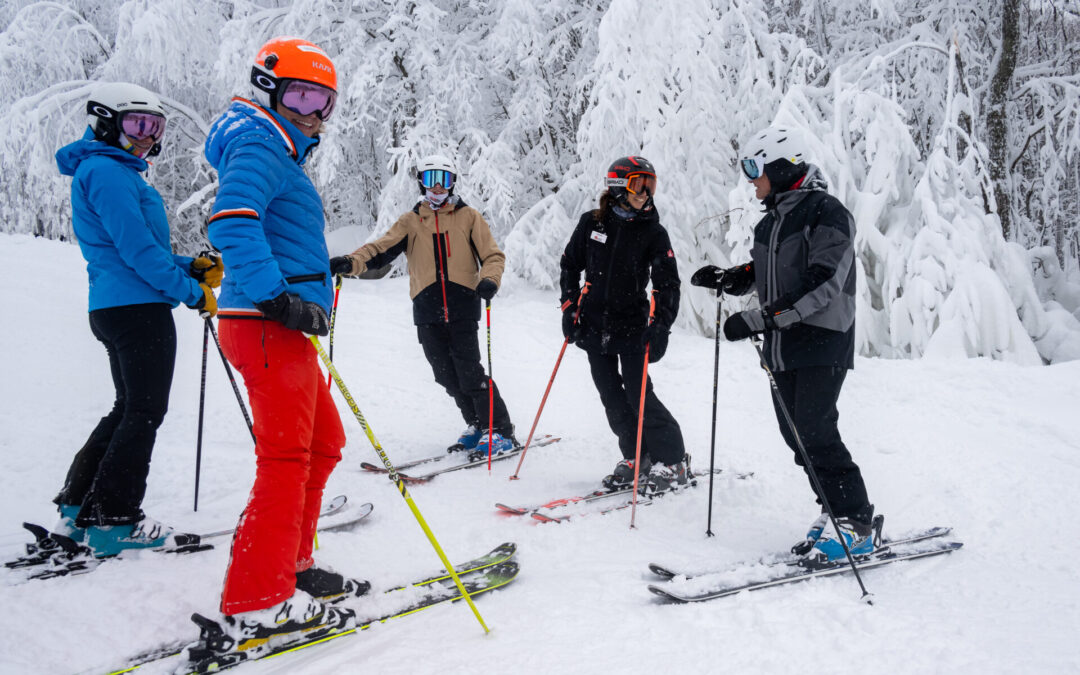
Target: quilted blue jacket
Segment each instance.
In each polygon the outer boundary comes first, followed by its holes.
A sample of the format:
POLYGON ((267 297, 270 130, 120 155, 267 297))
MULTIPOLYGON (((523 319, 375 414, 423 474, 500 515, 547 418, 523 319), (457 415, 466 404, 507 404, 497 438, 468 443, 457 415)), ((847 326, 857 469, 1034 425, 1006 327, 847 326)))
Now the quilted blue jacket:
POLYGON ((321 197, 301 166, 319 140, 306 137, 283 117, 243 98, 234 98, 230 107, 213 125, 205 145, 205 156, 219 174, 219 187, 209 224, 209 239, 221 253, 227 271, 218 302, 221 309, 251 309, 255 303, 269 300, 286 291, 299 295, 303 300, 318 303, 329 313, 333 299, 321 197))
POLYGON ((203 297, 198 282, 188 274, 191 257, 172 255, 169 227, 164 204, 159 194, 139 173, 149 168, 146 161, 123 150, 94 139, 93 132, 88 128, 82 139, 62 147, 55 155, 60 174, 73 176, 71 195, 74 232, 87 264, 89 280, 89 310, 146 303, 195 304, 203 297))

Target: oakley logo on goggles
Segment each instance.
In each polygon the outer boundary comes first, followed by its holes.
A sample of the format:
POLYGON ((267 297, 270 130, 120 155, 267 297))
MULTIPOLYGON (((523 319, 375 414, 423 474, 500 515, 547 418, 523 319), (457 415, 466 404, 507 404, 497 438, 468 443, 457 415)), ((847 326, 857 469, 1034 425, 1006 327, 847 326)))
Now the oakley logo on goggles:
POLYGON ((610 176, 606 178, 606 186, 611 187, 623 187, 630 193, 635 195, 645 193, 649 195, 655 194, 656 185, 657 181, 655 175, 643 173, 631 173, 624 178, 612 177, 610 176))
POLYGON ((337 94, 331 89, 314 83, 298 80, 291 80, 286 84, 279 97, 279 102, 293 112, 303 116, 317 114, 320 119, 324 121, 328 119, 332 113, 336 102, 337 94))
POLYGON ((424 188, 429 189, 437 185, 441 185, 445 189, 449 190, 453 187, 455 180, 454 174, 448 171, 442 170, 425 170, 420 173, 420 181, 424 188))
POLYGON ((121 116, 121 128, 125 136, 129 139, 135 141, 151 138, 156 142, 163 137, 166 125, 166 118, 162 115, 154 112, 125 112, 121 116))
POLYGON ((757 158, 745 158, 740 161, 741 168, 744 174, 748 179, 753 180, 759 178, 763 172, 763 164, 757 158))

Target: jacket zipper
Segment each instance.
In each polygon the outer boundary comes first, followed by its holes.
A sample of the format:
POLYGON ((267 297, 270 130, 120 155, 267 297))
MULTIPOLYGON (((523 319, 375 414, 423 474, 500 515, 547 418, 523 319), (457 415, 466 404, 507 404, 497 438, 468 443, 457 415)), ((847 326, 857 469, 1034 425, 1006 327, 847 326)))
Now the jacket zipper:
POLYGON ((441 235, 439 226, 438 211, 434 212, 436 236, 437 258, 442 295, 444 314, 444 322, 449 324, 449 317, 446 287, 446 282, 445 267, 443 263, 441 235))

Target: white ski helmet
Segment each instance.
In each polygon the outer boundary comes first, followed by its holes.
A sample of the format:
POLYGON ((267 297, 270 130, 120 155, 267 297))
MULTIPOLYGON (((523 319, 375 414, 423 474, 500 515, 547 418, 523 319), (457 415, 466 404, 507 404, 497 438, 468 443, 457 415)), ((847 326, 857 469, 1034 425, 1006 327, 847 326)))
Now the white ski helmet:
POLYGON ((765 173, 765 166, 779 160, 785 160, 793 166, 805 163, 807 152, 801 133, 797 128, 789 126, 770 126, 756 134, 746 143, 740 164, 742 171, 747 178, 753 180, 765 173))
MULTIPOLYGON (((121 147, 122 119, 125 114, 133 112, 151 113, 165 118, 166 114, 158 96, 145 88, 135 84, 119 82, 98 84, 91 93, 86 103, 87 122, 98 139, 111 145, 121 147)), ((160 152, 160 144, 156 142, 147 155, 154 156, 160 152)))
POLYGON ((441 185, 452 195, 458 176, 458 172, 453 162, 443 155, 433 154, 420 159, 416 168, 416 176, 421 194, 425 194, 427 189, 436 185, 441 185))

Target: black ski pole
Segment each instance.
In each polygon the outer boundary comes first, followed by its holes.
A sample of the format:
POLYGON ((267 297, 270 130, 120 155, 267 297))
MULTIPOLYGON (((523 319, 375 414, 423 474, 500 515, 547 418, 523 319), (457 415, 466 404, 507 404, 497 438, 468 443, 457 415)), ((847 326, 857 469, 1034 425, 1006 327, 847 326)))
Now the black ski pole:
POLYGON ((207 319, 204 328, 202 352, 201 378, 198 417, 194 492, 194 501, 193 510, 197 512, 201 469, 201 457, 204 417, 208 352, 209 332, 209 319, 207 319))
POLYGON ((714 356, 714 380, 713 385, 711 439, 708 507, 707 528, 706 535, 710 537, 714 536, 711 527, 713 504, 713 495, 715 468, 715 457, 717 413, 718 377, 718 366, 721 326, 721 292, 719 288, 715 291, 717 295, 714 356))
POLYGON ((492 446, 493 428, 493 408, 494 404, 493 381, 492 359, 491 338, 491 300, 486 298, 487 340, 488 372, 489 416, 488 470, 490 475, 491 467, 492 446))
POLYGON ((217 334, 210 319, 206 319, 209 330, 212 335, 226 372, 252 438, 254 443, 256 440, 251 419, 249 415, 231 368, 224 354, 217 334))
POLYGON ((841 534, 832 509, 828 501, 792 418, 782 397, 772 371, 768 366, 762 350, 756 337, 752 337, 751 341, 758 354, 762 367, 766 371, 774 396, 786 422, 793 435, 808 474, 843 548, 854 575, 863 593, 862 597, 868 604, 872 604, 872 596, 866 588, 862 580, 857 567, 844 538, 841 534))

